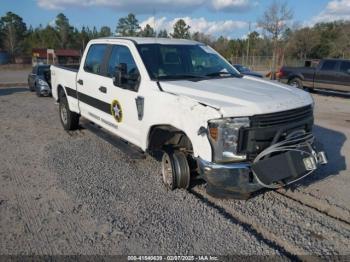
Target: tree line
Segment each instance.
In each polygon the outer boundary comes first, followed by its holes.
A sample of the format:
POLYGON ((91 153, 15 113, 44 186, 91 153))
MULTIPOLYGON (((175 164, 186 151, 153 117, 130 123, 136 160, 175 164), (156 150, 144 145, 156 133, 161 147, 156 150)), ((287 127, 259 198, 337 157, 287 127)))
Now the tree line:
POLYGON ((350 58, 350 21, 337 21, 317 24, 311 27, 289 26, 287 22, 292 19, 293 13, 286 5, 274 2, 258 20, 257 24, 262 30, 262 34, 256 31, 250 32, 245 39, 230 39, 224 36, 216 37, 200 32, 191 32, 190 27, 183 19, 179 19, 174 25, 171 33, 164 29, 157 32, 149 23, 142 29, 135 15, 131 13, 119 19, 114 31, 108 26, 102 26, 99 30, 95 27, 84 26, 79 29, 71 25, 68 18, 62 13, 58 14, 54 23, 44 26, 40 25, 35 28, 27 25, 20 16, 12 12, 8 12, 0 18, 0 49, 8 51, 11 57, 31 55, 32 48, 71 48, 83 51, 89 40, 101 37, 106 37, 114 35, 123 36, 160 37, 182 38, 196 40, 210 45, 225 57, 229 59, 233 57, 252 56, 265 56, 273 57, 273 64, 281 64, 285 58, 294 58, 302 60, 307 58, 316 59, 327 57, 342 58, 350 58))

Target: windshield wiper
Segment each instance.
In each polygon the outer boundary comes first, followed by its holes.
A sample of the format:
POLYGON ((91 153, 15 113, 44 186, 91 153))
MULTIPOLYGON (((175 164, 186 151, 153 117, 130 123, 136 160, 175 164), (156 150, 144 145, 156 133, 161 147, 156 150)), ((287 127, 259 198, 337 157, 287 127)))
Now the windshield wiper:
POLYGON ((205 75, 209 77, 211 76, 215 76, 213 77, 218 76, 222 76, 226 75, 224 76, 240 77, 241 76, 232 73, 226 72, 213 72, 205 75))
POLYGON ((185 78, 183 79, 190 78, 207 78, 204 76, 199 75, 185 74, 180 74, 176 75, 173 75, 159 76, 158 79, 178 79, 185 78))

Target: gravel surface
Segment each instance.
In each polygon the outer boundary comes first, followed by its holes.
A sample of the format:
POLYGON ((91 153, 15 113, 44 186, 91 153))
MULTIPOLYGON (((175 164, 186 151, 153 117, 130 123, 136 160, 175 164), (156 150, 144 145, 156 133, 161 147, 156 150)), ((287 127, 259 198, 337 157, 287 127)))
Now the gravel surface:
POLYGON ((323 212, 346 221, 350 224, 350 197, 349 193, 350 177, 350 120, 350 96, 338 97, 324 95, 314 94, 316 118, 314 132, 319 142, 321 142, 328 156, 329 164, 313 175, 297 184, 292 186, 287 190, 280 191, 295 199, 304 203, 315 207, 323 212))
POLYGON ((101 139, 86 129, 68 133, 63 130, 59 122, 57 106, 51 98, 38 98, 26 88, 0 88, 0 241, 0 254, 181 254, 256 254, 276 254, 289 259, 312 254, 320 255, 349 254, 350 239, 349 208, 350 197, 345 190, 350 184, 345 156, 349 149, 349 124, 342 118, 348 107, 349 99, 316 95, 316 133, 321 140, 332 139, 325 149, 332 151, 330 165, 310 180, 286 190, 263 192, 248 201, 224 200, 212 198, 206 194, 203 185, 198 185, 189 192, 181 190, 167 191, 161 183, 159 163, 150 157, 139 160, 132 159, 129 155, 101 139), (329 112, 328 121, 322 112, 329 112))
POLYGON ((5 69, 1 69, 0 72, 0 84, 5 83, 27 83, 27 79, 29 72, 30 74, 31 68, 29 67, 27 68, 23 68, 15 70, 5 69))

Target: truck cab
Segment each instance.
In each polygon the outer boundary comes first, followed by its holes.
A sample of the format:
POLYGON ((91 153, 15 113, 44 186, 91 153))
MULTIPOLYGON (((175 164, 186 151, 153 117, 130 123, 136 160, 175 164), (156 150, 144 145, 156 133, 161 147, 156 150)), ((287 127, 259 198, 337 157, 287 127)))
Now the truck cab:
POLYGON ((274 188, 289 184, 310 174, 327 161, 324 153, 314 148, 314 138, 312 134, 313 120, 313 101, 310 95, 303 91, 289 86, 242 75, 212 48, 199 42, 179 39, 143 38, 130 38, 114 37, 93 40, 87 45, 79 70, 51 66, 52 91, 53 97, 59 104, 59 114, 64 130, 75 130, 79 124, 79 118, 83 117, 95 123, 111 134, 118 136, 142 150, 153 155, 159 151, 162 155, 162 175, 164 183, 169 189, 188 188, 193 177, 204 179, 207 183, 207 191, 214 196, 228 196, 236 198, 247 198, 253 192, 265 187, 274 188))

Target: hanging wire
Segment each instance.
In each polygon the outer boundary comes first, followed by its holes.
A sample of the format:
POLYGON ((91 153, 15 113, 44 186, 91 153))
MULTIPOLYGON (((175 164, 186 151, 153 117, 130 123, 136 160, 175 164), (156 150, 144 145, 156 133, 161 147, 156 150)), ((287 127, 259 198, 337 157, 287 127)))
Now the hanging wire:
MULTIPOLYGON (((266 157, 267 157, 273 153, 291 151, 296 151, 314 158, 314 159, 317 164, 317 158, 316 153, 312 147, 314 140, 314 136, 310 133, 305 133, 288 138, 280 142, 274 144, 267 148, 257 155, 253 162, 255 163, 266 157), (310 150, 302 149, 306 147, 310 150)), ((311 170, 304 175, 294 180, 287 183, 280 184, 276 184, 276 183, 268 185, 262 182, 258 177, 256 173, 252 170, 253 175, 259 184, 267 188, 275 189, 286 186, 299 180, 311 174, 315 170, 311 170)))

